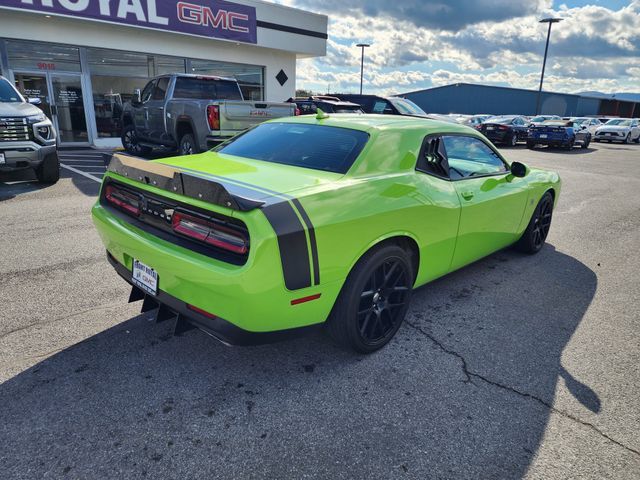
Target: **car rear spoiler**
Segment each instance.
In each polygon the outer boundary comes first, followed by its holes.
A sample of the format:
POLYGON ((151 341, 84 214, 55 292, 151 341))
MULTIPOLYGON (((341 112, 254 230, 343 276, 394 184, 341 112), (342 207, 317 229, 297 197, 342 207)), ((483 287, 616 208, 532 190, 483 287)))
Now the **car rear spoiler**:
POLYGON ((249 211, 263 206, 265 202, 248 198, 229 192, 228 187, 216 181, 179 170, 178 168, 163 164, 147 161, 136 157, 114 154, 111 159, 107 170, 134 181, 146 184, 167 191, 213 204, 241 211, 249 211))

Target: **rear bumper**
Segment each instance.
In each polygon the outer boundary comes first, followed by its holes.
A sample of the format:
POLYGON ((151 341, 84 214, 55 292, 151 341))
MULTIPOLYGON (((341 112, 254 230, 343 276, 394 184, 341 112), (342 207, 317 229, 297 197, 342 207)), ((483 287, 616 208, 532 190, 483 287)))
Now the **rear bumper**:
MULTIPOLYGON (((163 300, 165 294, 185 305, 189 304, 215 315, 240 330, 256 334, 271 333, 323 323, 329 314, 341 287, 341 282, 330 282, 293 291, 285 288, 277 241, 271 227, 261 211, 247 213, 253 240, 250 251, 246 264, 240 266, 227 263, 164 240, 150 233, 137 228, 127 221, 114 215, 99 203, 93 207, 92 217, 105 248, 124 269, 119 271, 130 282, 133 259, 138 259, 158 272, 158 286, 162 293, 160 301, 177 310, 170 300, 163 300), (292 300, 319 294, 321 298, 301 304, 292 304, 292 300)), ((194 316, 193 312, 187 312, 186 316, 194 316)), ((226 335, 223 330, 218 337, 226 335)), ((207 316, 204 321, 210 322, 207 316)))
POLYGON ((570 139, 551 139, 547 138, 547 139, 542 138, 528 137, 527 140, 528 143, 533 143, 538 145, 557 146, 565 146, 570 143, 570 139))
MULTIPOLYGON (((306 335, 320 329, 320 324, 269 332, 251 332, 243 329, 219 317, 211 318, 200 314, 188 308, 187 303, 159 289, 157 296, 151 297, 160 305, 164 305, 188 322, 227 345, 240 346, 247 346, 273 343, 306 335)), ((107 259, 119 275, 133 287, 136 288, 131 281, 131 271, 115 259, 108 251, 107 259)))
POLYGON ((507 132, 499 131, 491 131, 487 132, 483 132, 486 138, 493 142, 501 143, 502 142, 506 142, 509 137, 510 137, 511 133, 507 132))
POLYGON ((56 144, 43 146, 33 142, 2 142, 0 145, 0 153, 4 153, 5 159, 5 163, 0 165, 0 172, 9 172, 27 169, 37 168, 44 160, 48 155, 56 155, 56 144))

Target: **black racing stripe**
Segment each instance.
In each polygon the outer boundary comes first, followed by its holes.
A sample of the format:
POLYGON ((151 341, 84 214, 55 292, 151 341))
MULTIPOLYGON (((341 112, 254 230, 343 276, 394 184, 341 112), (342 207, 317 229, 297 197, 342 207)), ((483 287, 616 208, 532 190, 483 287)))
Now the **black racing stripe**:
POLYGON ((314 227, 307 213, 304 209, 299 200, 293 197, 292 201, 306 225, 309 237, 309 241, 311 249, 312 258, 314 275, 314 285, 320 285, 319 263, 317 245, 314 227))
POLYGON ((273 228, 277 236, 285 285, 288 290, 295 290, 311 286, 311 275, 306 236, 304 228, 290 203, 286 201, 265 206, 262 210, 273 228))

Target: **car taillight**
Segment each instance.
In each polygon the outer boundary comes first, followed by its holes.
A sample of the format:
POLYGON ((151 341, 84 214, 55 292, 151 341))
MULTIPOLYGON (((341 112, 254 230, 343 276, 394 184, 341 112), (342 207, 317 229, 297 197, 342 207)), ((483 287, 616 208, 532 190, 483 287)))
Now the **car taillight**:
POLYGON ((219 105, 209 105, 207 108, 207 118, 209 126, 211 130, 219 130, 220 128, 219 105))
POLYGON ((502 125, 498 125, 498 129, 501 130, 508 130, 509 128, 508 126, 502 125))
POLYGON ((134 216, 139 216, 141 211, 140 204, 140 197, 112 185, 107 185, 105 188, 105 199, 111 204, 127 212, 134 216))
POLYGON ((239 254, 246 254, 248 250, 248 243, 245 237, 241 233, 203 219, 180 212, 174 212, 172 219, 172 227, 175 232, 185 236, 213 246, 218 247, 239 254))

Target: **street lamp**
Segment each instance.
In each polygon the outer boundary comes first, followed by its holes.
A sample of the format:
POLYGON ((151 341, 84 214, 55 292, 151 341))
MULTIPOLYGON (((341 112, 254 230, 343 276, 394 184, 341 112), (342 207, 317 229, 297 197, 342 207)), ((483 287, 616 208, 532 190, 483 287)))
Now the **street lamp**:
POLYGON ((549 44, 551 29, 553 23, 557 23, 563 20, 562 18, 546 18, 539 21, 539 23, 548 23, 548 30, 545 49, 541 76, 539 88, 537 96, 536 109, 536 115, 540 114, 540 108, 541 94, 543 82, 546 63, 549 44))
POLYGON ((361 58, 361 62, 360 89, 360 93, 362 96, 363 80, 363 72, 364 54, 364 50, 366 47, 370 47, 370 44, 362 43, 360 43, 355 46, 362 48, 361 58))

